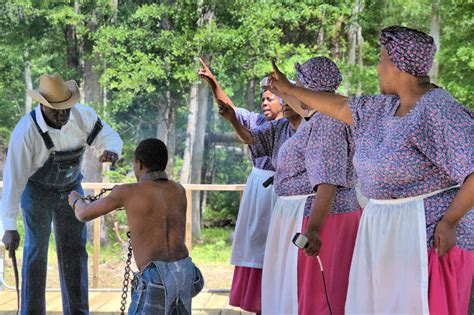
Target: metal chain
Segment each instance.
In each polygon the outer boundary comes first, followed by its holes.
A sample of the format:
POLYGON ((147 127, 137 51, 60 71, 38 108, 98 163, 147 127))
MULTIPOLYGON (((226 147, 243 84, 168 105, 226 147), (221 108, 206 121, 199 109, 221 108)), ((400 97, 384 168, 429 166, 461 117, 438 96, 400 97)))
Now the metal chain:
POLYGON ((99 194, 95 195, 89 195, 85 197, 84 197, 81 199, 87 200, 91 202, 93 202, 97 200, 104 194, 109 191, 112 191, 115 187, 111 188, 105 188, 101 189, 99 194))
POLYGON ((127 232, 128 242, 128 251, 125 269, 124 272, 124 278, 123 282, 121 307, 120 306, 121 315, 124 315, 125 313, 127 297, 128 293, 128 289, 130 281, 131 266, 132 252, 132 248, 130 235, 130 231, 127 232))

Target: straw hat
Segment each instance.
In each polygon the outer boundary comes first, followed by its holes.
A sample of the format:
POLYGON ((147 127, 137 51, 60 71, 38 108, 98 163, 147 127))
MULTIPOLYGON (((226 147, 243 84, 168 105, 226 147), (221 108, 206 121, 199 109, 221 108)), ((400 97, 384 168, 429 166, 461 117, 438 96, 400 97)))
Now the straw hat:
POLYGON ((51 75, 41 75, 39 81, 40 79, 39 90, 28 90, 27 93, 31 98, 47 107, 58 110, 69 109, 79 102, 80 96, 79 88, 76 81, 72 80, 64 82, 59 74, 57 73, 51 75))

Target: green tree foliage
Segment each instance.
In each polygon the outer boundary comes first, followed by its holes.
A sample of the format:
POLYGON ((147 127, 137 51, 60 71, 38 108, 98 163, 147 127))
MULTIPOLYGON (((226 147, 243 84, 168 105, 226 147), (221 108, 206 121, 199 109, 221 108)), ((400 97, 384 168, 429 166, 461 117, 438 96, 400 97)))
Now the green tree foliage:
MULTIPOLYGON (((378 80, 375 68, 380 53, 379 32, 384 27, 397 23, 430 32, 432 1, 381 0, 361 1, 361 11, 354 17, 354 0, 306 0, 296 1, 252 0, 147 1, 129 0, 119 1, 116 12, 109 0, 44 1, 16 0, 0 2, 0 72, 0 137, 6 138, 24 111, 24 67, 27 62, 31 64, 34 87, 40 73, 58 71, 67 79, 83 80, 83 61, 91 54, 97 54, 102 62, 95 65, 102 73, 100 82, 107 93, 106 107, 100 109, 110 123, 118 129, 127 143, 124 165, 130 164, 135 143, 144 138, 156 135, 156 125, 161 106, 173 98, 176 114, 176 137, 175 170, 181 166, 187 122, 190 85, 197 81, 198 57, 205 56, 222 85, 237 106, 257 108, 248 101, 254 94, 258 105, 258 81, 271 70, 269 59, 275 58, 287 74, 294 76, 294 64, 320 54, 333 58, 343 71, 344 82, 339 92, 348 94, 361 93, 378 93, 378 80), (361 61, 348 66, 349 28, 355 23, 361 27, 363 40, 361 61), (75 26, 74 44, 70 42, 65 33, 67 26, 75 26), (68 64, 68 54, 76 51, 78 62, 76 68, 68 64), (86 39, 92 42, 92 51, 88 52, 81 49, 86 39), (208 24, 199 23, 207 13, 213 15, 208 24), (256 92, 249 94, 249 82, 256 82, 256 92)), ((440 64, 438 83, 449 91, 463 104, 473 107, 474 59, 472 1, 441 2, 440 10, 441 30, 441 49, 437 57, 440 64)), ((236 142, 208 143, 203 181, 217 183, 243 183, 250 169, 244 146, 236 142)), ((208 209, 234 215, 237 208, 238 194, 209 194, 207 199, 208 209)), ((219 134, 230 132, 230 127, 212 111, 209 121, 208 134, 219 134)), ((112 178, 121 179, 123 175, 116 172, 112 178)))

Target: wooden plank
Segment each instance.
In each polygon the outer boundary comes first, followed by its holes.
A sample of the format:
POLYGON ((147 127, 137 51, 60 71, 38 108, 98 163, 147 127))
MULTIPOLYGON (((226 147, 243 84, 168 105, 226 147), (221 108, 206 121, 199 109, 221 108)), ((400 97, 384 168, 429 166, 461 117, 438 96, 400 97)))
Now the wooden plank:
MULTIPOLYGON (((93 257, 93 276, 92 280, 93 284, 92 287, 94 288, 98 288, 99 286, 99 272, 100 250, 100 231, 101 217, 99 217, 94 220, 93 227, 94 232, 93 243, 94 250, 93 257)), ((94 191, 94 194, 97 195, 100 191, 97 187, 94 191)))
MULTIPOLYGON (((213 184, 183 184, 185 189, 189 189, 193 191, 243 191, 246 184, 217 184, 219 185, 213 184)), ((116 185, 120 185, 125 183, 98 183, 85 182, 81 185, 85 189, 95 189, 99 190, 103 188, 112 188, 116 185)))
MULTIPOLYGON (((121 301, 121 292, 108 292, 106 298, 106 303, 105 303, 98 307, 94 309, 94 311, 104 313, 120 313, 121 301)), ((130 293, 127 299, 126 309, 127 311, 131 300, 130 293)))
POLYGON ((12 291, 2 291, 0 295, 0 305, 3 305, 9 303, 10 301, 15 300, 16 302, 16 292, 12 291))
MULTIPOLYGON (((226 314, 230 315, 239 314, 251 314, 253 313, 244 312, 237 308, 228 305, 228 293, 214 293, 204 292, 193 298, 192 304, 193 314, 226 314)), ((98 314, 119 314, 121 297, 121 292, 95 292, 89 292, 89 298, 90 312, 98 314)), ((16 293, 12 291, 0 291, 0 313, 4 314, 8 312, 15 312, 16 308, 16 293)), ((62 311, 62 306, 61 293, 48 291, 46 295, 47 314, 60 314, 62 311)), ((131 299, 130 295, 127 299, 127 310, 131 299)))
MULTIPOLYGON (((107 304, 110 298, 110 296, 113 296, 111 292, 96 292, 99 294, 90 299, 89 297, 89 307, 91 312, 93 311, 97 311, 105 304, 107 304)), ((119 308, 120 307, 116 308, 119 309, 119 308)))
POLYGON ((47 312, 62 312, 62 303, 61 292, 47 292, 46 297, 46 308, 47 312))
POLYGON ((221 310, 225 308, 228 304, 229 300, 229 295, 226 293, 213 293, 211 297, 204 307, 203 309, 207 310, 211 310, 216 309, 221 310))
POLYGON ((212 293, 208 292, 202 292, 192 299, 192 308, 195 309, 203 309, 210 299, 212 295, 212 293))
POLYGON ((245 184, 220 185, 210 184, 183 184, 183 185, 185 189, 189 189, 195 191, 243 191, 245 187, 245 184))
POLYGON ((237 314, 248 315, 255 315, 256 313, 249 312, 242 310, 239 308, 228 305, 222 310, 221 314, 224 315, 233 315, 237 314))
POLYGON ((186 236, 185 242, 189 252, 189 255, 191 255, 192 249, 192 190, 186 189, 187 208, 186 211, 186 231, 185 238, 186 236))

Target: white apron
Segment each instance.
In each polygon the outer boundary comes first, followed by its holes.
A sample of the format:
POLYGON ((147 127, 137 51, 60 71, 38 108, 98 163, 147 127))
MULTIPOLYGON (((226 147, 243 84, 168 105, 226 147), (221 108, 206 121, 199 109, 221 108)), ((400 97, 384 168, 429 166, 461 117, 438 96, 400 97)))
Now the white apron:
POLYGON ((231 259, 231 264, 237 266, 256 268, 263 268, 263 259, 265 251, 265 246, 272 209, 277 197, 274 192, 273 185, 264 188, 262 184, 275 173, 271 171, 253 168, 247 180, 240 204, 239 209, 234 236, 231 259))
POLYGON ((310 195, 299 195, 297 196, 279 196, 275 205, 271 219, 265 251, 265 258, 262 277, 262 314, 298 314, 297 273, 298 249, 292 242, 292 239, 296 232, 300 232, 303 220, 305 202, 310 195))
POLYGON ((384 200, 370 199, 363 212, 360 222, 350 270, 348 290, 345 307, 345 314, 429 314, 428 303, 428 262, 424 199, 453 188, 445 189, 414 197, 398 199, 384 200))

